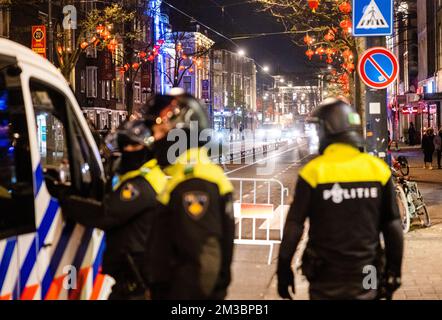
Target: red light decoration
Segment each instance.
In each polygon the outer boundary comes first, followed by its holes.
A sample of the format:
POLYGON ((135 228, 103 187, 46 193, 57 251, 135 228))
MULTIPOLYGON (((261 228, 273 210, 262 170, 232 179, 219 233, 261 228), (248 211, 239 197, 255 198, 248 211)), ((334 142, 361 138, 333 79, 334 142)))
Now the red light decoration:
POLYGON ((82 50, 86 49, 89 45, 90 44, 86 41, 83 41, 80 45, 80 46, 82 50))
POLYGON ((105 27, 104 32, 103 30, 100 34, 100 37, 104 39, 108 39, 110 37, 110 33, 105 27))
POLYGON ((342 56, 343 56, 345 60, 348 60, 353 57, 353 54, 351 50, 347 48, 347 49, 342 52, 342 56))
POLYGON ((125 71, 128 71, 130 67, 130 66, 127 62, 124 66, 125 71))
POLYGON ((306 56, 310 59, 308 60, 312 60, 313 55, 315 54, 313 50, 311 49, 309 49, 305 52, 306 56))
POLYGON ((304 43, 307 45, 311 45, 314 41, 312 37, 311 37, 307 34, 304 38, 304 43))
POLYGON ((352 10, 352 6, 347 2, 345 1, 338 6, 338 7, 341 13, 342 12, 344 14, 349 14, 352 10))
POLYGON ((349 62, 351 63, 346 63, 342 64, 342 66, 347 72, 351 73, 353 72, 355 67, 353 63, 349 62))
POLYGON ((105 30, 106 29, 105 26, 104 26, 100 24, 100 26, 99 24, 96 28, 96 32, 99 34, 102 34, 105 30))
POLYGON ((347 18, 346 18, 340 22, 340 27, 345 31, 349 30, 352 26, 352 22, 347 18))
POLYGON ((325 49, 325 53, 327 56, 331 56, 333 53, 334 52, 332 48, 329 47, 325 49))
POLYGON ((147 60, 150 62, 154 61, 155 58, 154 55, 150 55, 147 60))
POLYGON ((138 69, 140 66, 140 64, 136 62, 132 64, 132 68, 135 70, 139 70, 138 69))
POLYGON ((160 45, 162 45, 166 42, 162 39, 160 39, 156 42, 160 45))
POLYGON ((308 4, 313 13, 315 13, 319 6, 319 0, 308 0, 308 4))
POLYGON ((317 48, 315 53, 320 56, 321 61, 322 59, 322 57, 325 53, 325 49, 321 46, 317 48))
POLYGON ((325 36, 324 37, 325 40, 329 42, 333 41, 335 38, 335 33, 334 35, 333 31, 329 30, 325 36))
POLYGON ((139 57, 142 59, 143 59, 147 56, 146 52, 142 51, 139 53, 139 57))

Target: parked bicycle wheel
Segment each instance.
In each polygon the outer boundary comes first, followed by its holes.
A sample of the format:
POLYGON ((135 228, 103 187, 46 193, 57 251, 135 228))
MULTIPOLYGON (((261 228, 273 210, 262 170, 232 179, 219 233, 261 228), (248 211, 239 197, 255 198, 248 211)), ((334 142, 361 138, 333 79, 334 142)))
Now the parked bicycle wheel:
POLYGON ((410 220, 410 216, 409 212, 408 203, 405 193, 403 189, 400 185, 396 185, 396 197, 402 222, 403 232, 406 233, 409 231, 411 222, 410 220))
POLYGON ((408 165, 408 160, 403 156, 399 156, 397 160, 399 164, 399 168, 402 175, 404 176, 408 176, 410 171, 409 164, 408 165))
POLYGON ((418 213, 419 217, 420 221, 421 219, 421 224, 425 227, 430 227, 431 225, 431 220, 426 206, 424 202, 423 197, 419 189, 417 191, 419 199, 421 200, 423 204, 418 213))

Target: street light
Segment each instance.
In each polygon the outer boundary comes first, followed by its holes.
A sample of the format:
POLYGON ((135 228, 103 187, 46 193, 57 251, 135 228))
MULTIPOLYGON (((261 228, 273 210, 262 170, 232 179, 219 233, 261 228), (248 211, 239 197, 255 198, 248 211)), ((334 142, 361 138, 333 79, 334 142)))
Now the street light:
POLYGON ((269 66, 265 66, 262 68, 264 72, 268 73, 270 70, 269 66))
POLYGON ((285 82, 284 78, 280 78, 279 82, 282 83, 284 83, 285 82))
POLYGON ((245 51, 243 49, 239 49, 238 51, 238 55, 241 56, 245 56, 245 51))

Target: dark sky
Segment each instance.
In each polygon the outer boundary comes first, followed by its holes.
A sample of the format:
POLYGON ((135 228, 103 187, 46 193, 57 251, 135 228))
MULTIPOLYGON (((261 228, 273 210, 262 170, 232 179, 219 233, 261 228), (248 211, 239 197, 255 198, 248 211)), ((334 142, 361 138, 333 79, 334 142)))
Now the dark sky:
MULTIPOLYGON (((284 29, 273 17, 266 13, 258 12, 257 7, 252 4, 247 4, 228 6, 232 4, 244 3, 244 0, 166 0, 166 1, 207 25, 229 37, 245 34, 284 31, 284 29), (221 8, 215 4, 218 2, 221 6, 226 5, 224 19, 221 8)), ((297 48, 285 34, 251 39, 241 40, 235 40, 247 53, 247 55, 253 58, 261 65, 269 65, 271 69, 272 74, 292 72, 303 74, 311 72, 312 67, 304 55, 306 48, 297 48)), ((171 23, 175 30, 191 25, 190 19, 169 8, 169 13, 171 19, 171 23)), ((168 8, 165 4, 164 8, 168 8)))

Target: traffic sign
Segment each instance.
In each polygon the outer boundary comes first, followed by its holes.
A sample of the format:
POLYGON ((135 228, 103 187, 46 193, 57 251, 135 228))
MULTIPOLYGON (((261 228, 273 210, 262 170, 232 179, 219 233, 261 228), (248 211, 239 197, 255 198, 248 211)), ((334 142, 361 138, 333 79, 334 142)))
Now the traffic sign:
POLYGON ((46 29, 45 25, 38 25, 36 26, 32 26, 32 40, 31 47, 33 51, 42 56, 46 58, 46 29))
POLYGON ((393 31, 393 0, 353 0, 353 35, 362 37, 377 36, 385 36, 392 35, 393 31))
POLYGON ((395 55, 387 49, 382 47, 376 47, 365 51, 358 61, 358 70, 361 80, 368 86, 375 89, 382 89, 386 88, 390 85, 397 79, 399 72, 399 62, 395 55))

